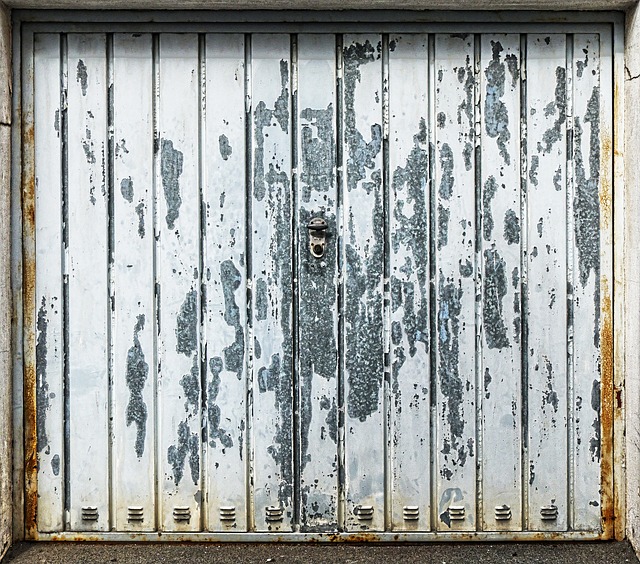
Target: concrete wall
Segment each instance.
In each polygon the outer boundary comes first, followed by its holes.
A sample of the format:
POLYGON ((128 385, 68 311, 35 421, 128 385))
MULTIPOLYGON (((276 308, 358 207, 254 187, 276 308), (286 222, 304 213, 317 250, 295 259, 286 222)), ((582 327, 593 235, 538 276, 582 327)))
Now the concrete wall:
POLYGON ((12 523, 12 465, 11 460, 12 432, 11 415, 12 411, 11 358, 11 298, 9 274, 10 270, 10 224, 9 220, 10 200, 10 154, 11 94, 11 53, 10 14, 8 9, 0 3, 0 559, 11 545, 12 523))

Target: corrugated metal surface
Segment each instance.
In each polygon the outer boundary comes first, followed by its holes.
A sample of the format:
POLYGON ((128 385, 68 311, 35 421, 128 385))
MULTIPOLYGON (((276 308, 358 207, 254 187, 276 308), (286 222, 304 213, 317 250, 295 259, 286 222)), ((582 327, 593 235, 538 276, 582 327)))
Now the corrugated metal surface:
POLYGON ((34 313, 37 435, 37 527, 40 532, 379 532, 497 532, 507 539, 523 531, 601 534, 607 494, 601 495, 602 435, 608 433, 602 403, 609 340, 611 246, 607 139, 611 138, 611 42, 601 33, 406 34, 37 33, 34 40, 35 212, 36 283, 34 313), (327 222, 325 255, 317 259, 309 251, 309 221, 316 216, 327 222))

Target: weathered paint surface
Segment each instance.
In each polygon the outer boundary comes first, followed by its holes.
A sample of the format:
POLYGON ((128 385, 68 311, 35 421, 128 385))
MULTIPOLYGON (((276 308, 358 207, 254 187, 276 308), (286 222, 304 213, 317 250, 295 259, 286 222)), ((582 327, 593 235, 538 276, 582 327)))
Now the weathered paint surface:
POLYGON ((36 36, 36 287, 32 316, 40 531, 207 532, 353 533, 351 540, 376 538, 376 531, 502 534, 538 530, 540 537, 568 530, 596 534, 601 530, 605 379, 609 341, 606 226, 610 211, 602 203, 606 165, 608 46, 599 35, 348 35, 106 34, 36 36), (327 220, 325 256, 310 255, 308 221, 315 216, 327 220))
POLYGON ((439 120, 435 132, 435 188, 438 241, 435 263, 436 367, 436 412, 437 488, 436 497, 438 530, 475 530, 476 436, 475 403, 476 389, 476 335, 475 326, 477 266, 476 262, 475 155, 476 77, 474 65, 474 35, 440 35, 435 39, 435 110, 439 120), (450 506, 464 507, 464 519, 451 519, 450 506))
POLYGON ((384 459, 384 390, 383 307, 384 241, 384 211, 382 177, 382 98, 382 37, 378 35, 348 35, 344 37, 343 58, 343 98, 344 172, 343 199, 344 336, 345 482, 345 525, 348 530, 384 530, 384 465, 369 462, 384 459), (364 505, 368 515, 359 516, 359 512, 364 505))
POLYGON ((567 223, 567 171, 566 130, 570 98, 566 67, 566 39, 564 35, 528 35, 527 40, 527 154, 529 161, 529 182, 527 186, 527 241, 526 258, 527 298, 526 355, 528 386, 528 505, 529 528, 536 530, 566 530, 568 523, 567 488, 568 473, 567 464, 557 462, 567 460, 567 237, 565 227, 567 223), (542 507, 557 508, 557 519, 543 519, 542 507), (549 84, 547 89, 535 89, 537 84, 549 84))
POLYGON ((388 159, 389 189, 389 266, 391 301, 390 310, 391 340, 388 344, 391 375, 390 386, 390 436, 389 453, 392 471, 391 494, 392 498, 391 517, 393 530, 417 531, 430 529, 430 467, 424 462, 430 460, 430 441, 425 439, 425 432, 430 426, 430 306, 429 291, 430 269, 429 259, 430 241, 429 218, 432 169, 429 158, 428 117, 429 84, 425 79, 429 74, 428 37, 424 35, 391 36, 389 43, 388 105, 389 127, 388 159), (406 519, 405 507, 418 507, 418 519, 406 519))
POLYGON ((521 407, 521 384, 520 377, 521 355, 521 242, 520 121, 520 78, 521 60, 519 35, 483 35, 480 46, 481 140, 480 144, 482 205, 481 214, 482 221, 480 255, 482 290, 482 345, 479 395, 482 408, 482 453, 482 493, 487 502, 483 506, 481 529, 486 530, 521 530, 521 407), (507 505, 512 515, 509 520, 496 520, 496 506, 507 505))
POLYGON ((291 151, 291 128, 290 37, 286 35, 256 35, 252 37, 251 118, 253 153, 251 264, 254 288, 264 290, 253 294, 253 334, 261 349, 261 357, 253 359, 253 414, 252 431, 254 498, 254 520, 258 531, 292 530, 294 518, 293 411, 293 342, 292 333, 293 313, 291 151))
POLYGON ((165 531, 200 531, 202 477, 201 451, 202 421, 201 415, 200 286, 200 219, 198 135, 200 102, 199 93, 198 36, 194 34, 178 35, 167 34, 160 37, 157 67, 158 110, 155 151, 156 193, 156 287, 158 402, 158 455, 161 495, 160 527, 165 531), (185 519, 175 519, 177 510, 185 519))
POLYGON ((118 530, 155 530, 155 399, 153 219, 153 156, 148 140, 153 137, 153 73, 152 38, 150 34, 134 36, 119 34, 113 37, 113 125, 111 141, 113 164, 113 260, 112 264, 113 354, 114 417, 115 523, 118 530), (129 520, 129 507, 142 508, 141 520, 129 520), (128 81, 127 76, 138 76, 135 82, 128 81))

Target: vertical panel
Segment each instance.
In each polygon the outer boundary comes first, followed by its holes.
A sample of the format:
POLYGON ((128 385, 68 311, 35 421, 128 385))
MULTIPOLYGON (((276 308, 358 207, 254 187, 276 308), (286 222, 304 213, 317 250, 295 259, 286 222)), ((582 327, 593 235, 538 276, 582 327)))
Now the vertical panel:
POLYGON ((382 175, 382 78, 381 37, 377 35, 346 35, 344 39, 344 63, 343 120, 346 169, 343 199, 344 205, 344 323, 345 447, 346 530, 382 530, 384 526, 384 469, 385 465, 383 380, 384 376, 383 323, 384 217, 382 175))
POLYGON ((60 35, 42 35, 35 36, 34 54, 35 103, 34 108, 35 131, 36 221, 36 375, 38 474, 38 531, 63 531, 64 450, 63 335, 62 242, 61 208, 62 196, 61 174, 60 57, 60 35))
POLYGON ((201 478, 201 402, 199 336, 200 287, 199 258, 200 207, 199 194, 199 88, 198 37, 194 34, 167 34, 160 36, 159 52, 158 119, 158 155, 156 170, 160 177, 156 179, 158 244, 157 249, 158 338, 159 451, 162 530, 196 531, 200 530, 201 478))
POLYGON ((207 404, 206 412, 208 531, 246 530, 247 522, 246 501, 246 379, 245 362, 247 316, 246 299, 246 260, 245 243, 246 235, 245 158, 245 43, 243 35, 211 35, 206 36, 206 149, 203 156, 206 174, 204 205, 206 238, 203 246, 206 293, 205 330, 206 334, 207 404))
POLYGON ((483 101, 481 109, 482 224, 481 228, 482 252, 482 341, 480 381, 482 385, 482 433, 483 469, 482 478, 483 520, 481 527, 485 530, 521 530, 521 348, 520 344, 521 322, 521 293, 520 146, 520 35, 483 35, 481 42, 481 89, 483 101))
POLYGON ((598 35, 575 35, 573 49, 573 193, 569 212, 573 219, 573 234, 574 245, 571 286, 573 290, 573 403, 574 439, 571 444, 574 451, 574 528, 581 530, 598 530, 601 524, 600 467, 601 449, 600 306, 601 291, 600 282, 601 273, 600 254, 601 250, 600 229, 601 213, 599 195, 601 183, 601 156, 602 132, 601 121, 606 121, 608 117, 601 115, 600 40, 598 35))
POLYGON ((338 230, 336 218, 337 193, 336 170, 336 80, 335 72, 336 44, 334 35, 298 35, 297 132, 297 155, 298 183, 296 194, 296 219, 298 227, 299 331, 300 338, 299 353, 300 459, 301 530, 306 531, 336 530, 338 524, 337 375, 337 326, 338 320, 337 297, 337 240, 338 230), (307 226, 313 217, 321 217, 327 222, 326 251, 322 258, 315 258, 310 252, 307 226))
POLYGON ((106 161, 107 107, 106 39, 104 34, 78 35, 68 35, 68 65, 70 76, 68 88, 68 226, 68 322, 69 350, 68 363, 69 413, 69 525, 71 530, 109 530, 108 371, 108 327, 110 320, 108 301, 107 245, 108 241, 108 195, 106 161))
POLYGON ((475 77, 474 72, 474 37, 470 35, 437 35, 435 41, 436 83, 435 87, 436 107, 436 289, 437 300, 436 309, 437 430, 436 437, 438 484, 436 491, 438 530, 475 530, 476 434, 475 416, 476 372, 475 313, 476 293, 475 238, 476 234, 474 132, 475 77))
POLYGON ((291 173, 290 37, 286 35, 255 35, 252 39, 253 172, 252 217, 252 281, 254 342, 253 347, 253 414, 255 527, 259 531, 292 529, 294 516, 293 499, 293 382, 292 300, 291 173))
POLYGON ((565 530, 567 526, 567 286, 566 278, 567 258, 566 149, 567 88, 566 63, 566 40, 564 35, 529 35, 527 41, 528 186, 527 251, 528 268, 527 355, 528 384, 529 528, 533 530, 565 530), (557 518, 553 519, 554 508, 558 509, 557 518))
POLYGON ((155 391, 154 332, 153 299, 154 291, 152 186, 153 182, 153 129, 152 108, 153 96, 152 35, 115 35, 114 39, 113 97, 114 243, 113 281, 115 300, 113 382, 114 420, 114 510, 117 530, 153 530, 155 526, 155 421, 154 417, 155 391))
POLYGON ((390 248, 391 326, 390 364, 391 368, 391 419, 390 454, 392 469, 392 529, 397 530, 428 530, 430 526, 430 452, 429 429, 430 424, 429 299, 429 165, 427 124, 428 110, 428 39, 426 35, 390 36, 389 48, 389 173, 391 180, 389 195, 390 248))

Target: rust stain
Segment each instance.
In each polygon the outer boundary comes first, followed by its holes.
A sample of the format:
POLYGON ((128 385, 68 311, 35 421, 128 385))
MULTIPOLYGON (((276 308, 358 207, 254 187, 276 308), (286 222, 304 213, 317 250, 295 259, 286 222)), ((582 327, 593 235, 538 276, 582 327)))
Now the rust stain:
POLYGON ((613 481, 613 437, 614 415, 614 382, 613 377, 614 365, 613 329, 611 296, 609 289, 609 282, 606 276, 602 276, 601 281, 602 302, 601 307, 601 330, 600 334, 601 350, 601 423, 602 427, 601 437, 602 507, 602 519, 603 539, 613 539, 615 519, 613 481))
POLYGON ((34 130, 32 120, 23 130, 24 159, 22 173, 23 250, 23 284, 24 358, 24 379, 25 471, 25 532, 27 540, 37 537, 37 479, 38 463, 37 458, 36 399, 35 334, 35 294, 36 286, 35 241, 35 195, 34 130))
MULTIPOLYGON (((612 195, 610 175, 605 172, 601 177, 601 188, 599 193, 599 197, 601 212, 601 223, 604 230, 609 230, 612 216, 612 195)), ((602 154, 601 161, 603 164, 603 170, 608 172, 612 158, 612 141, 610 133, 605 131, 602 136, 602 154)))

